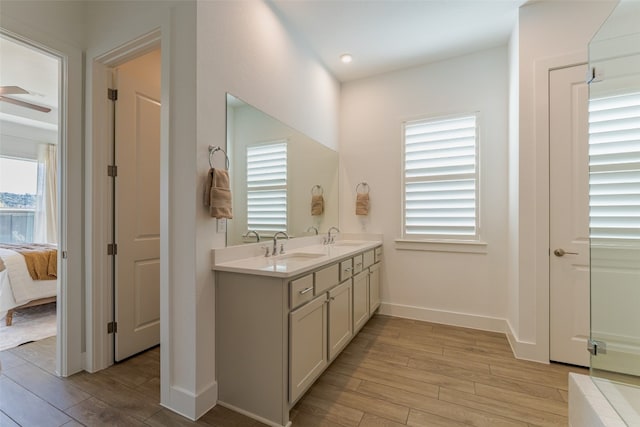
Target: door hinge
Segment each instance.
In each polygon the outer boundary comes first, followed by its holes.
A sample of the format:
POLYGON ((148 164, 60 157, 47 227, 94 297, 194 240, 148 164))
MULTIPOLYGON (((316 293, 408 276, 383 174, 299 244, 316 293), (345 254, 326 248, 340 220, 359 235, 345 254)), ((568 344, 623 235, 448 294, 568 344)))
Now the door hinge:
POLYGON ((107 245, 107 254, 110 255, 117 255, 117 244, 113 243, 111 243, 107 245))
POLYGON ((117 177, 117 173, 118 173, 116 165, 108 165, 108 176, 111 177, 117 177))
POLYGON ((588 70, 586 77, 586 83, 589 84, 596 82, 599 82, 603 80, 603 76, 601 71, 595 69, 597 68, 593 67, 588 70))
POLYGON ((61 252, 62 259, 67 259, 67 251, 64 250, 62 251, 61 252))
POLYGON ((594 356, 596 356, 600 354, 605 354, 607 353, 606 346, 606 342, 589 339, 587 342, 587 350, 594 356))
POLYGON ((117 322, 109 322, 107 325, 107 330, 108 334, 117 333, 117 322))
POLYGON ((112 101, 116 101, 118 97, 118 91, 119 90, 115 89, 108 88, 108 99, 112 101))

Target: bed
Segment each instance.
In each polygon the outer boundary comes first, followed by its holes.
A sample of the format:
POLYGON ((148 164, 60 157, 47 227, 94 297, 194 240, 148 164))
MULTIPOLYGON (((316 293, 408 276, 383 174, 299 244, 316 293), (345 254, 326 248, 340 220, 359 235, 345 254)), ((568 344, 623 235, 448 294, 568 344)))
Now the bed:
POLYGON ((8 244, 0 243, 0 319, 6 314, 5 322, 7 326, 11 325, 14 311, 24 308, 49 303, 55 301, 57 292, 57 249, 55 245, 43 244, 8 244))

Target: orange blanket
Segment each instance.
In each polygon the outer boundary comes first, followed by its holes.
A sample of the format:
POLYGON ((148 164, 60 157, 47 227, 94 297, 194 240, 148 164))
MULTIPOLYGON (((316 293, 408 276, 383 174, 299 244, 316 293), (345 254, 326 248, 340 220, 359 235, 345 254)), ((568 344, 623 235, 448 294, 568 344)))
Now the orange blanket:
POLYGON ((57 277, 57 246, 52 244, 37 244, 33 243, 27 244, 13 244, 1 243, 0 247, 15 251, 24 256, 28 271, 33 280, 55 280, 57 277))

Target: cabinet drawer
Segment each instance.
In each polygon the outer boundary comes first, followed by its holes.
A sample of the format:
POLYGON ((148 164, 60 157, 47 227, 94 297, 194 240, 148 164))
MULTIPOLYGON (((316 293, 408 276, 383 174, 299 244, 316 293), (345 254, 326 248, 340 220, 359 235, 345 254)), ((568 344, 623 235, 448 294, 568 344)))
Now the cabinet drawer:
POLYGON ((363 257, 362 255, 358 255, 353 258, 353 273, 354 275, 360 273, 363 269, 363 257))
POLYGON ((382 246, 378 246, 380 247, 375 248, 375 261, 376 263, 381 261, 383 252, 382 246))
POLYGON ((314 291, 313 274, 308 275, 290 282, 290 308, 292 309, 304 303, 310 301, 314 295, 314 291))
POLYGON ((363 253, 363 268, 366 268, 374 264, 374 250, 370 250, 363 253))
POLYGON ((353 263, 352 259, 347 259, 349 260, 342 261, 340 264, 340 282, 342 282, 351 277, 353 272, 353 263))
POLYGON ((315 294, 318 295, 330 288, 338 284, 340 280, 339 273, 340 266, 337 262, 336 264, 330 266, 316 272, 315 275, 315 294))

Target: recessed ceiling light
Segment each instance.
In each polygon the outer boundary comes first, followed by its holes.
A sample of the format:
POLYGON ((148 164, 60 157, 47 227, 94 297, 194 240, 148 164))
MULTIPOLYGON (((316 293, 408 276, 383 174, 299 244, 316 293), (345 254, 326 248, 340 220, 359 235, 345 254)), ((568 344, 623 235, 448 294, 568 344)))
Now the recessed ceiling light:
POLYGON ((353 59, 351 54, 347 53, 345 53, 340 56, 340 60, 344 63, 348 63, 352 62, 353 59))

